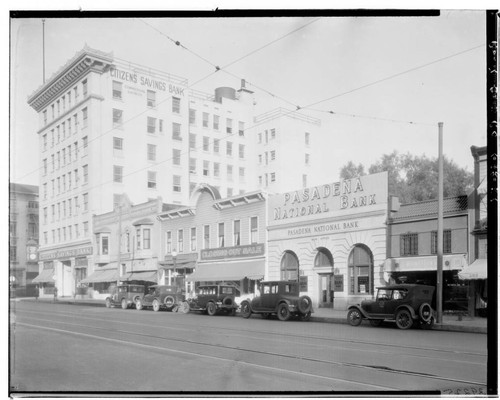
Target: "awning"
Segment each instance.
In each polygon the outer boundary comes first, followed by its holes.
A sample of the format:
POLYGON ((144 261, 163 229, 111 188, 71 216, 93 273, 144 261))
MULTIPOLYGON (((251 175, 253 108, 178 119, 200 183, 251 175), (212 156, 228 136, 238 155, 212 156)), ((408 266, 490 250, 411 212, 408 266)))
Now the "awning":
MULTIPOLYGON (((191 269, 196 267, 197 263, 198 262, 192 261, 190 262, 180 263, 176 263, 175 265, 175 269, 191 269)), ((161 268, 166 269, 174 269, 174 264, 172 263, 162 263, 162 264, 161 268)))
POLYGON ((114 282, 118 280, 118 271, 114 268, 112 269, 108 269, 98 270, 86 278, 82 279, 79 283, 95 283, 110 282, 114 282))
POLYGON ((264 277, 265 269, 265 264, 264 260, 256 260, 252 261, 232 262, 198 264, 194 273, 187 276, 186 279, 189 281, 213 281, 240 280, 245 278, 254 279, 261 279, 264 277))
POLYGON ((487 259, 476 259, 474 262, 467 266, 460 272, 458 273, 458 277, 463 280, 472 280, 487 279, 487 259))
POLYGON ((44 269, 39 275, 32 280, 32 283, 53 283, 55 282, 53 278, 54 274, 54 269, 44 269))
MULTIPOLYGON (((423 257, 402 257, 387 259, 384 263, 384 272, 400 272, 423 271, 437 271, 437 256, 425 256, 423 257)), ((465 254, 456 254, 452 255, 443 255, 443 271, 462 270, 467 265, 465 257, 465 254)))
POLYGON ((156 270, 154 271, 141 271, 128 273, 126 276, 121 278, 120 280, 125 281, 135 281, 133 280, 142 281, 147 281, 157 283, 158 279, 157 276, 157 272, 156 270))

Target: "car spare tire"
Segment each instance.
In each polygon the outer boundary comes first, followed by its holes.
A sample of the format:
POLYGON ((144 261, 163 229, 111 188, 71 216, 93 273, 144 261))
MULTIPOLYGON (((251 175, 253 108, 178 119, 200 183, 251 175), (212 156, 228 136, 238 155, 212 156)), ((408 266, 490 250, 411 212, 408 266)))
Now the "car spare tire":
POLYGON ((420 307, 419 308, 419 315, 422 321, 427 322, 431 320, 432 316, 432 308, 429 303, 422 303, 420 307))
POLYGON ((312 307, 312 302, 309 296, 301 296, 298 301, 298 308, 301 314, 307 314, 311 311, 312 307))
POLYGON ((223 299, 222 304, 225 306, 232 306, 233 304, 233 299, 229 296, 228 296, 223 299))
POLYGON ((175 298, 172 296, 169 295, 165 297, 164 302, 165 306, 168 308, 172 308, 174 306, 175 302, 175 298))

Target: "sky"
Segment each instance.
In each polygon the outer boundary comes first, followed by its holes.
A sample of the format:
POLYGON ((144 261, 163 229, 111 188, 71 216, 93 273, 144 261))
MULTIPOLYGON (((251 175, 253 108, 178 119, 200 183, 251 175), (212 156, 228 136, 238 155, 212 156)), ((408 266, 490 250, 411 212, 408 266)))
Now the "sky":
MULTIPOLYGON (((320 139, 328 156, 321 160, 324 183, 338 181, 339 169, 349 161, 368 167, 392 151, 437 157, 438 122, 444 122, 444 154, 459 166, 472 172, 474 166, 469 146, 486 146, 486 62, 485 12, 480 10, 445 10, 438 17, 344 17, 172 18, 99 18, 45 19, 45 72, 47 79, 85 46, 112 53, 116 57, 187 78, 192 89, 210 93, 218 86, 240 87, 240 79, 247 80, 247 87, 255 92, 259 107, 263 110, 279 107, 294 109, 298 106, 309 115, 321 119, 325 134, 320 139), (213 74, 215 65, 222 68, 213 74)), ((27 98, 43 83, 42 22, 40 18, 10 19, 10 181, 38 185, 38 115, 27 105, 27 98)))

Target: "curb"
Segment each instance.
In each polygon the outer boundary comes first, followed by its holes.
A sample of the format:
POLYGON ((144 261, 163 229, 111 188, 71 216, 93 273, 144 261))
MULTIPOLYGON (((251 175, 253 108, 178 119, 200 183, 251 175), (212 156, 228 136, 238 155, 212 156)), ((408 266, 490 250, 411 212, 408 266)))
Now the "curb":
MULTIPOLYGON (((434 324, 431 330, 457 332, 472 333, 487 334, 487 327, 457 325, 449 324, 444 324, 434 324)), ((12 301, 19 301, 38 302, 53 303, 75 305, 81 305, 97 307, 105 307, 105 302, 96 301, 86 301, 64 300, 58 299, 55 303, 53 300, 43 299, 36 300, 31 298, 20 298, 16 299, 9 299, 12 301)), ((315 322, 337 324, 348 324, 347 318, 311 316, 310 321, 315 322)))

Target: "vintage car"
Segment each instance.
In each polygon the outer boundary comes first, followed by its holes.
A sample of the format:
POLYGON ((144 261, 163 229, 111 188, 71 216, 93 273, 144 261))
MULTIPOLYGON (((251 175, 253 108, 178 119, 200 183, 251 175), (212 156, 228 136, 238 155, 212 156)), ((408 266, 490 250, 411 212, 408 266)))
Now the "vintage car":
POLYGON ((361 304, 353 305, 348 308, 347 319, 352 326, 356 326, 360 325, 363 319, 368 320, 372 326, 378 326, 385 320, 394 321, 399 329, 408 329, 415 325, 417 325, 425 329, 431 328, 435 319, 435 312, 433 308, 435 287, 426 285, 414 284, 399 284, 377 288, 377 294, 375 300, 363 300, 361 304))
POLYGON ((305 295, 300 296, 299 289, 299 283, 295 281, 269 281, 267 282, 262 282, 259 287, 260 295, 250 300, 248 299, 241 302, 240 309, 240 313, 242 317, 249 318, 252 313, 259 314, 266 318, 272 314, 276 314, 280 320, 285 321, 293 317, 297 317, 304 321, 309 320, 313 311, 311 298, 305 295))
POLYGON ((235 301, 236 290, 233 286, 227 285, 204 285, 197 288, 196 295, 193 299, 189 299, 188 302, 190 311, 202 311, 212 316, 221 311, 234 316, 238 307, 235 301))
POLYGON ((139 310, 151 307, 155 312, 161 309, 169 311, 176 311, 179 306, 181 306, 185 299, 185 297, 180 287, 172 285, 153 285, 148 288, 148 292, 143 298, 138 300, 136 304, 136 309, 139 310))
POLYGON ((143 285, 127 284, 123 284, 125 285, 114 286, 111 291, 110 295, 106 299, 106 307, 110 308, 116 306, 121 306, 122 309, 126 309, 133 305, 136 305, 139 300, 144 296, 145 288, 143 285))

